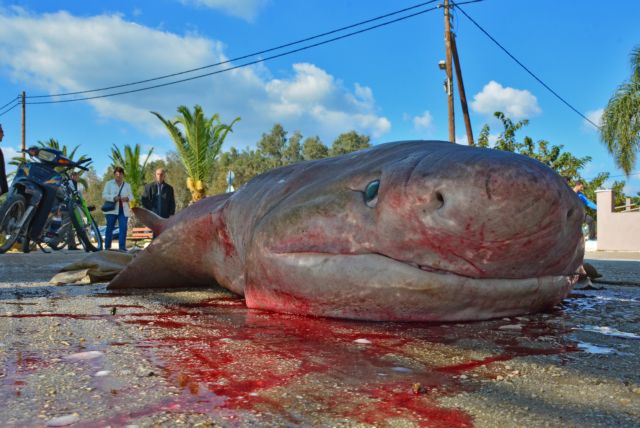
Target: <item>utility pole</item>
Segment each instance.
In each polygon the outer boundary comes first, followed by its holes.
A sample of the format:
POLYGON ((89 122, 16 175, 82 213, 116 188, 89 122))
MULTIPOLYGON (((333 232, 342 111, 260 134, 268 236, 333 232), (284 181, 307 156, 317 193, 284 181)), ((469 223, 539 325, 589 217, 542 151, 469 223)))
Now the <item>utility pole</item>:
POLYGON ((444 15, 445 31, 446 69, 447 78, 446 79, 446 88, 448 97, 449 139, 450 142, 455 143, 455 122, 454 111, 453 90, 452 65, 451 30, 450 32, 451 24, 451 17, 449 7, 449 0, 444 0, 444 15))
POLYGON ((22 154, 22 158, 25 159, 27 154, 23 151, 26 149, 26 105, 25 98, 26 100, 25 91, 22 91, 22 150, 23 150, 22 154))
POLYGON ((450 38, 454 63, 455 67, 459 91, 460 100, 463 113, 468 143, 470 145, 474 145, 473 133, 470 120, 467 103, 460 63, 457 51, 456 39, 455 34, 451 34, 450 38))

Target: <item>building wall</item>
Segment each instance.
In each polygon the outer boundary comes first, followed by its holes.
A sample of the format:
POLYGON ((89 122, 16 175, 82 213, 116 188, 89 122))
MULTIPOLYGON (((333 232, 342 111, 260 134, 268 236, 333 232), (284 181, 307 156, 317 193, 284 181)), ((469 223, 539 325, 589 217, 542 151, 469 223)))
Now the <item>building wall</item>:
POLYGON ((614 206, 613 192, 609 189, 597 190, 597 246, 598 250, 611 251, 640 251, 640 211, 629 211, 613 212, 614 206))

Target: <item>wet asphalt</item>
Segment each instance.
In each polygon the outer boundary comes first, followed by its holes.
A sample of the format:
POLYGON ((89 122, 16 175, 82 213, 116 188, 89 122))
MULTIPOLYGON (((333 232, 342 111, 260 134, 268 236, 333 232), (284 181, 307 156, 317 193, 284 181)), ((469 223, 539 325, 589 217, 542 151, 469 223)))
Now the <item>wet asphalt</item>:
POLYGON ((7 427, 52 426, 328 426, 460 426, 494 427, 499 426, 640 426, 640 253, 587 253, 587 259, 604 277, 590 286, 581 283, 563 303, 547 313, 470 323, 372 323, 302 317, 247 310, 242 299, 221 289, 116 293, 107 292, 105 284, 53 286, 46 282, 63 266, 84 257, 84 252, 64 252, 0 255, 0 422, 7 427))

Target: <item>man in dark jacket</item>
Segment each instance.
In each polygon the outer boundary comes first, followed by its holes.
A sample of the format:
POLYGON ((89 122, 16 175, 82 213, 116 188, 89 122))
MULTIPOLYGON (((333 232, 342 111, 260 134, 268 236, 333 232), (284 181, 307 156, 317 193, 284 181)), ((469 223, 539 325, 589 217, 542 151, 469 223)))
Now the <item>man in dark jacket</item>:
POLYGON ((158 168, 155 173, 155 181, 146 185, 145 186, 142 198, 142 203, 144 207, 156 213, 161 217, 166 218, 175 214, 175 207, 174 192, 172 186, 165 182, 166 171, 162 168, 158 168))
MULTIPOLYGON (((0 148, 0 195, 4 194, 4 193, 8 192, 8 185, 6 176, 4 159, 3 154, 0 148)), ((0 124, 0 143, 3 139, 4 133, 1 125, 0 124)))

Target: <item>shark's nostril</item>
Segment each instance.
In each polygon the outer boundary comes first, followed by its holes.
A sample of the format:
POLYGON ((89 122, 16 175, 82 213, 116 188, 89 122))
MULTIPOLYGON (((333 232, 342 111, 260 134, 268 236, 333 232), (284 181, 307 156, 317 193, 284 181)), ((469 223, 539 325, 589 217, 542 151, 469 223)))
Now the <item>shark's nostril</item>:
POLYGON ((570 208, 567 212, 567 217, 566 215, 567 220, 570 219, 573 215, 575 211, 574 208, 570 208))
POLYGON ((438 204, 437 208, 440 208, 444 206, 444 199, 443 195, 440 192, 436 192, 435 195, 437 202, 438 200, 438 204))

